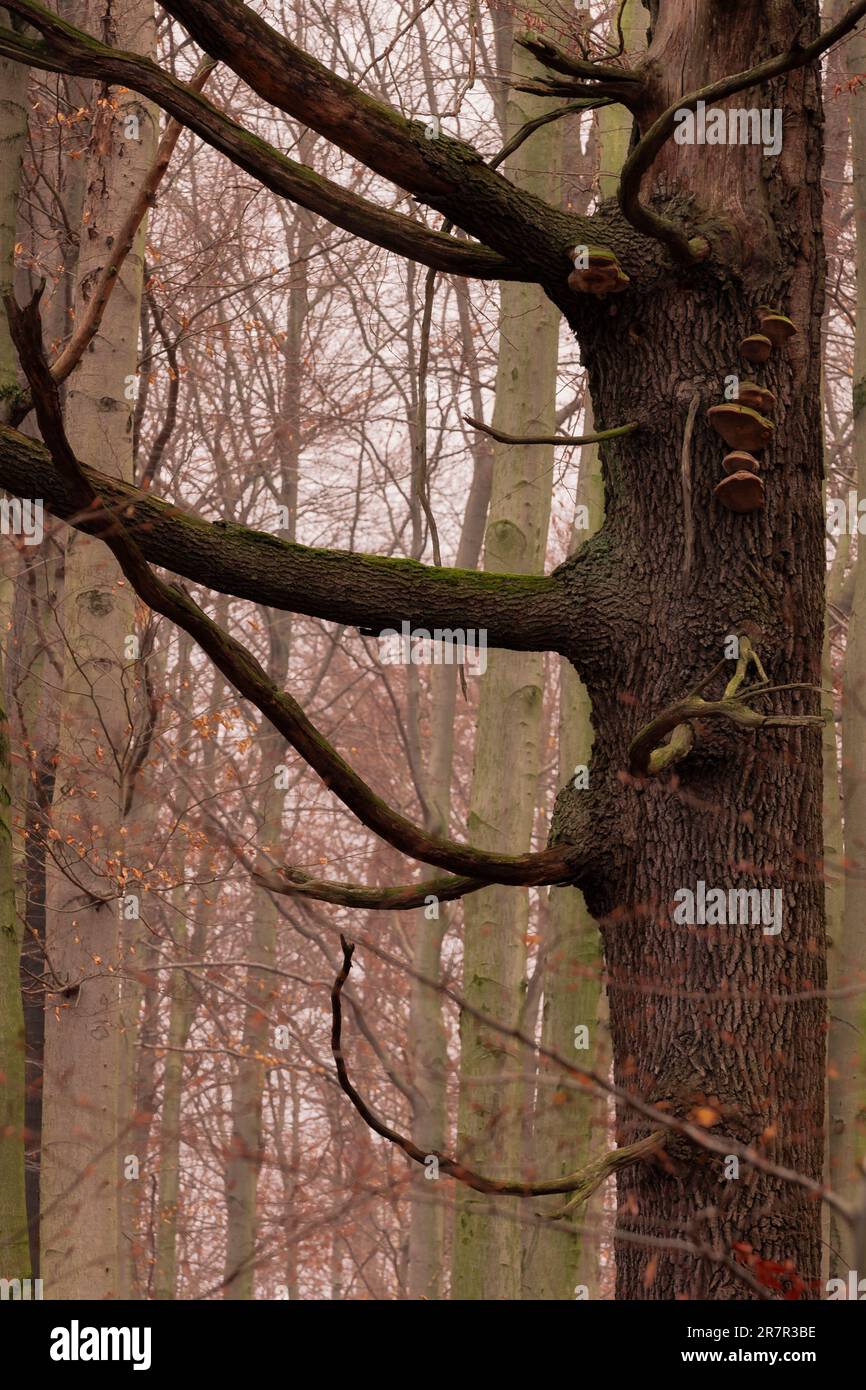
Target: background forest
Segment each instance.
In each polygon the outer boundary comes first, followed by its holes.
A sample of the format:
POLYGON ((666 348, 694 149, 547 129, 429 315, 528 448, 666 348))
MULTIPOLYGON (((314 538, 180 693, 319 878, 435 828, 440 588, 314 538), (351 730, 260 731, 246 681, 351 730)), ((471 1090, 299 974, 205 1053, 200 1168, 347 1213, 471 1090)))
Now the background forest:
MULTIPOLYGON (((48 1298, 371 1300, 614 1298, 614 1099, 555 1060, 611 1078, 607 990, 598 929, 577 887, 492 884, 462 898, 398 910, 279 891, 281 870, 348 885, 400 884, 412 877, 403 856, 363 826, 182 628, 141 601, 106 546, 45 512, 41 534, 16 532, 10 491, 0 541, 0 627, 6 731, 0 750, 0 1276, 43 1278, 48 1298), (343 991, 342 1045, 357 1092, 426 1162, 376 1134, 347 1097, 331 1056, 332 985, 344 962, 341 933, 357 947, 343 991), (492 1196, 442 1172, 435 1155, 452 1154, 474 1172, 530 1186, 585 1171, 576 1193, 492 1196)), ((367 241, 265 186, 132 89, 0 57, 0 280, 23 306, 40 284, 43 342, 77 458, 225 529, 247 527, 305 545, 503 574, 548 575, 601 525, 604 500, 591 393, 573 331, 538 283, 446 274, 367 241)), ((239 639, 383 800, 427 832, 518 855, 544 849, 559 787, 587 775, 594 737, 586 690, 563 655, 489 647, 461 669, 434 646, 420 662, 398 661, 370 627, 292 613, 185 581, 186 593, 239 639)), ((825 1175, 837 1193, 862 1202, 864 960, 861 871, 866 835, 866 564, 857 535, 857 498, 866 491, 866 34, 858 28, 823 59, 826 298, 822 326, 827 578, 823 659, 824 883, 829 953, 825 1175)), ((468 140, 518 188, 583 217, 615 194, 633 131, 630 111, 601 101, 525 132, 563 100, 528 91, 543 69, 513 37, 530 29, 568 48, 583 34, 594 55, 643 53, 649 17, 642 4, 449 0, 271 0, 252 6, 301 48, 408 118, 468 140)), ((381 208, 421 217, 413 197, 260 96, 150 0, 59 0, 57 14, 111 46, 149 56, 281 153, 381 208)), ((691 1226, 634 1236, 644 1297, 652 1298, 660 1254, 680 1247, 725 1267, 747 1298, 805 1291, 798 1278, 714 1244, 696 1219, 691 1226)), ((15 343, 0 316, 0 422, 39 439, 15 343)), ((823 1281, 857 1267, 852 1232, 830 1205, 822 1221, 823 1281)), ((710 1136, 720 1117, 711 1090, 688 1113, 710 1136)), ((27 36, 23 7, 9 7, 0 25, 27 36)), ((838 22, 848 3, 825 0, 822 26, 838 22)))

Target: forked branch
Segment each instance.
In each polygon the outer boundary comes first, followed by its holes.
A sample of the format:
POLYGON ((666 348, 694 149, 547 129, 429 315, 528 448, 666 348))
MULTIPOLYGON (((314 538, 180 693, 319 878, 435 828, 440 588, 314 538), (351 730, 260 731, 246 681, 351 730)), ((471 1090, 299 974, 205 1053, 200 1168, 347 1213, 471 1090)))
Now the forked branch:
POLYGON ((577 58, 550 41, 534 36, 516 36, 516 42, 530 53, 545 67, 574 80, 567 82, 540 79, 538 83, 519 86, 518 90, 549 91, 551 95, 559 95, 589 98, 595 95, 606 97, 632 109, 644 95, 646 84, 642 74, 626 67, 587 58, 577 58))
POLYGON ((642 728, 632 741, 629 750, 629 771, 636 776, 654 776, 689 754, 696 740, 694 721, 710 718, 723 718, 739 727, 754 730, 769 728, 823 727, 824 716, 804 715, 764 714, 751 708, 748 701, 773 693, 789 690, 801 690, 821 694, 820 688, 802 682, 768 687, 759 658, 746 635, 739 638, 740 651, 736 672, 727 685, 722 700, 705 701, 700 693, 724 666, 724 661, 718 664, 693 692, 668 707, 642 728), (746 688, 740 688, 750 665, 755 665, 762 679, 761 684, 746 688), (669 742, 663 742, 670 735, 669 742))

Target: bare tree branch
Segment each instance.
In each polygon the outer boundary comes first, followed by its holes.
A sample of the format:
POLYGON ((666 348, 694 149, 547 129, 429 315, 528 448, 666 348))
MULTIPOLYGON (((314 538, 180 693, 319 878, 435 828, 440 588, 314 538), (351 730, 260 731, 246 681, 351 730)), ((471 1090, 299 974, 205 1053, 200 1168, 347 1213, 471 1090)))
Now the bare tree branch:
POLYGON ((92 532, 106 516, 120 516, 147 560, 195 583, 275 608, 375 631, 399 628, 403 621, 432 630, 472 629, 486 632, 488 645, 521 650, 558 650, 567 633, 568 595, 558 579, 551 576, 491 576, 479 571, 432 567, 412 560, 306 547, 235 523, 206 521, 132 485, 83 466, 81 470, 105 507, 102 516, 76 505, 74 490, 55 466, 45 445, 6 426, 0 426, 0 486, 22 497, 41 497, 47 510, 82 531, 92 532))
POLYGON ((335 225, 378 245, 438 270, 488 279, 526 278, 513 263, 485 247, 475 247, 442 234, 405 215, 381 208, 292 160, 224 114, 191 87, 170 76, 150 59, 106 46, 35 3, 18 0, 9 6, 43 34, 44 43, 0 26, 0 56, 44 70, 81 75, 125 85, 145 95, 274 192, 328 219, 335 225))
POLYGON ((466 1167, 457 1160, 436 1150, 425 1152, 410 1139, 385 1124, 360 1095, 350 1080, 342 1048, 342 1020, 341 993, 350 973, 355 946, 340 935, 343 957, 342 965, 331 991, 332 1026, 331 1047, 340 1085, 365 1123, 376 1133, 399 1148, 416 1163, 426 1165, 430 1159, 435 1159, 439 1170, 474 1190, 490 1195, 528 1197, 568 1193, 576 1194, 568 1206, 569 1210, 586 1201, 611 1174, 651 1156, 659 1150, 665 1132, 658 1130, 635 1143, 610 1152, 579 1171, 556 1179, 535 1183, 505 1181, 487 1178, 466 1167))
MULTIPOLYGON (((152 163, 122 225, 110 240, 111 251, 100 271, 93 287, 85 312, 76 326, 73 334, 49 368, 55 382, 62 383, 76 367, 98 331, 111 295, 147 211, 154 203, 156 192, 166 173, 171 157, 184 126, 173 117, 167 123, 152 163)), ((201 92, 217 63, 209 57, 201 61, 189 83, 189 90, 201 92)), ((9 417, 12 425, 17 426, 32 409, 32 401, 25 397, 17 399, 9 417)))
POLYGON ((464 419, 471 427, 488 435, 501 443, 519 445, 547 445, 568 446, 589 444, 608 440, 630 434, 640 427, 639 422, 631 422, 623 426, 582 436, 551 435, 529 436, 514 436, 498 430, 468 415, 464 415, 464 419))
POLYGON ((294 868, 285 868, 281 871, 254 869, 251 877, 262 887, 278 895, 310 899, 364 910, 403 911, 423 908, 432 897, 440 902, 455 901, 488 885, 485 881, 468 877, 452 876, 427 880, 423 882, 390 887, 367 887, 341 882, 317 880, 294 868))
POLYGON ((121 517, 111 514, 72 451, 63 426, 57 385, 52 379, 42 352, 39 308, 40 289, 24 311, 8 296, 5 302, 12 336, 30 386, 42 436, 81 513, 101 518, 89 527, 111 550, 129 583, 145 603, 189 632, 233 686, 259 710, 362 823, 402 853, 454 873, 507 884, 531 885, 577 881, 588 870, 592 849, 563 842, 539 852, 515 856, 494 854, 427 833, 382 801, 314 726, 298 703, 275 685, 251 652, 218 626, 179 585, 169 585, 155 575, 121 517))

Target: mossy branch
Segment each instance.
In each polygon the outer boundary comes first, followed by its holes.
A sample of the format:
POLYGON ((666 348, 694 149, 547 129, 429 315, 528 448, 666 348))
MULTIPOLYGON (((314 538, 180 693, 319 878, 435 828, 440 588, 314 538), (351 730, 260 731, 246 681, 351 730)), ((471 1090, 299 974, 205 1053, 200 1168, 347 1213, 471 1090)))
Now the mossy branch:
POLYGON ((47 511, 90 535, 109 516, 120 516, 147 560, 197 584, 272 607, 369 630, 398 629, 404 620, 429 629, 484 629, 489 646, 526 650, 557 650, 566 643, 569 603, 561 582, 552 576, 504 575, 428 565, 408 559, 309 547, 237 523, 207 521, 141 489, 80 464, 83 473, 103 501, 104 515, 78 506, 67 479, 58 471, 45 444, 0 424, 0 486, 19 496, 42 498, 47 511))
POLYGON ((31 390, 40 430, 58 470, 65 480, 79 514, 98 519, 86 528, 104 542, 115 557, 126 579, 144 603, 188 632, 236 690, 251 702, 363 824, 408 857, 432 864, 452 874, 506 884, 527 886, 576 881, 589 864, 591 849, 564 842, 539 852, 520 855, 495 854, 427 833, 378 797, 313 724, 298 703, 272 681, 253 654, 211 619, 179 585, 166 583, 154 573, 122 517, 111 513, 72 451, 63 424, 58 391, 43 354, 38 292, 23 311, 10 296, 5 301, 12 337, 31 390))

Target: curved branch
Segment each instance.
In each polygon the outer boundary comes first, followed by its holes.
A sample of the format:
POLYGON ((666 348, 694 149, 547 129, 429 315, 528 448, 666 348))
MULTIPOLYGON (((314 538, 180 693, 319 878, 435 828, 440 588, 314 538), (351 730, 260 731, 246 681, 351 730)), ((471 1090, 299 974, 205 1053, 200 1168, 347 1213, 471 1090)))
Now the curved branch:
POLYGON ((342 882, 317 880, 296 869, 285 868, 278 872, 254 869, 250 875, 261 887, 279 895, 309 899, 365 910, 402 911, 424 908, 432 897, 441 902, 454 901, 487 886, 486 881, 464 876, 449 876, 393 887, 366 887, 342 882))
POLYGON ((468 415, 464 415, 464 419, 471 427, 492 437, 500 443, 518 445, 548 445, 565 446, 582 445, 601 442, 630 434, 640 427, 639 422, 631 422, 625 425, 583 436, 547 435, 535 436, 515 436, 496 429, 468 415))
POLYGON ((401 1150, 416 1163, 426 1166, 430 1159, 435 1159, 439 1170, 476 1191, 489 1195, 527 1197, 571 1193, 576 1195, 568 1205, 568 1210, 587 1200, 610 1175, 648 1157, 660 1148, 664 1132, 659 1130, 637 1142, 609 1153, 582 1170, 550 1181, 533 1183, 505 1181, 487 1178, 437 1150, 426 1151, 420 1148, 408 1137, 391 1128, 374 1112, 355 1088, 349 1077, 342 1046, 342 1016, 341 993, 350 973, 355 946, 340 935, 343 957, 342 965, 331 991, 332 1026, 331 1047, 340 1086, 368 1127, 401 1150))
POLYGON ((488 162, 490 169, 496 169, 512 154, 537 130, 565 116, 614 104, 613 98, 604 97, 591 97, 572 102, 556 108, 526 122, 504 146, 488 162))
POLYGON ((44 35, 45 43, 0 27, 0 56, 45 70, 90 77, 130 87, 149 98, 273 192, 312 211, 354 235, 440 271, 489 279, 520 279, 523 273, 511 261, 484 246, 473 246, 442 234, 403 214, 381 208, 294 161, 214 107, 206 98, 165 72, 151 59, 104 45, 37 4, 16 0, 8 6, 44 35))
MULTIPOLYGON (((120 516, 147 560, 203 586, 274 608, 371 630, 399 628, 404 621, 433 630, 473 629, 486 632, 488 645, 517 650, 559 650, 566 638, 569 600, 557 578, 541 576, 494 576, 476 571, 428 566, 415 561, 308 547, 234 523, 206 521, 132 485, 82 466, 84 475, 103 501, 106 515, 120 516)), ((48 511, 82 531, 92 531, 101 518, 77 505, 74 493, 43 444, 5 426, 0 426, 0 486, 22 497, 40 497, 48 511)))
POLYGON ((853 29, 866 12, 866 0, 858 0, 841 19, 808 45, 797 45, 745 71, 725 77, 680 98, 663 112, 640 139, 623 166, 618 197, 623 214, 636 229, 664 244, 678 261, 689 265, 705 259, 709 248, 702 237, 688 239, 680 227, 657 214, 640 202, 640 188, 643 177, 674 130, 678 112, 695 109, 699 101, 718 101, 790 71, 813 63, 829 48, 853 29))

